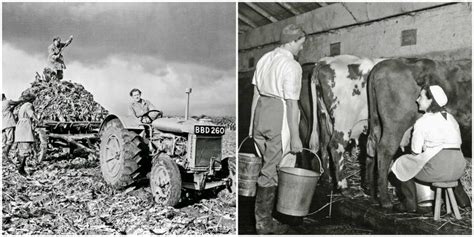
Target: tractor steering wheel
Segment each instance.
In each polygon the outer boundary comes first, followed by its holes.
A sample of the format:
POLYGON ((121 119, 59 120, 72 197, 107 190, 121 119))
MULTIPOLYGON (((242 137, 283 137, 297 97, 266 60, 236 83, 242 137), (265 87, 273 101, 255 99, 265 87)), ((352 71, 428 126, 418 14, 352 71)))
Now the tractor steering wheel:
POLYGON ((163 112, 159 110, 150 110, 144 114, 140 117, 140 122, 143 123, 148 124, 152 122, 154 120, 158 118, 162 118, 163 116, 163 112), (154 113, 152 112, 159 113, 155 116, 152 116, 155 118, 150 117, 150 113, 154 113))

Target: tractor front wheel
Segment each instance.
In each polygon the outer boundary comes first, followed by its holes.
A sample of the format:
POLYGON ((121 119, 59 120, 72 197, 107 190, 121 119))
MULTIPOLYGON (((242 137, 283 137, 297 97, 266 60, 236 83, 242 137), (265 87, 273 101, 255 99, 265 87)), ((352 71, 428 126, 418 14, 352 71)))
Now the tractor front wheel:
POLYGON ((151 189, 155 202, 160 203, 166 206, 176 206, 180 200, 182 184, 180 171, 176 163, 165 153, 162 153, 153 159, 153 164, 150 175, 150 185, 151 189))

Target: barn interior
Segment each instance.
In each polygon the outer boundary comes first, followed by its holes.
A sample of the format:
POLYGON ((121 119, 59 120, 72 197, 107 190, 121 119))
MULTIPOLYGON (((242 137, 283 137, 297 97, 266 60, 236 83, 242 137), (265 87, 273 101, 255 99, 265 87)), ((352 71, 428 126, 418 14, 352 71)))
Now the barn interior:
MULTIPOLYGON (((238 143, 242 143, 248 134, 253 87, 251 83, 256 64, 263 55, 279 46, 280 31, 288 24, 296 24, 302 26, 307 35, 303 50, 298 56, 297 60, 303 67, 303 83, 308 83, 315 62, 324 57, 349 54, 369 58, 390 58, 405 57, 424 58, 443 61, 472 61, 472 3, 468 2, 431 3, 425 2, 388 2, 384 3, 344 2, 310 2, 298 3, 242 2, 237 5, 239 10, 238 31, 238 90, 239 94, 238 143)), ((472 216, 470 208, 461 210, 463 219, 457 220, 446 215, 439 221, 433 221, 432 216, 420 215, 395 215, 389 210, 383 209, 361 189, 360 166, 355 159, 351 159, 351 153, 357 153, 356 148, 347 154, 345 161, 350 169, 349 186, 350 191, 344 194, 332 192, 319 182, 309 214, 303 220, 304 230, 292 230, 291 234, 472 234, 472 216)), ((239 234, 254 234, 253 204, 254 198, 239 196, 239 234)), ((468 142, 464 142, 463 151, 468 162, 464 186, 471 198, 471 191, 471 128, 461 130, 462 137, 469 137, 468 142)), ((244 142, 239 152, 252 153, 254 149, 251 143, 244 142)), ((465 122, 471 124, 472 111, 468 110, 463 118, 465 122)))

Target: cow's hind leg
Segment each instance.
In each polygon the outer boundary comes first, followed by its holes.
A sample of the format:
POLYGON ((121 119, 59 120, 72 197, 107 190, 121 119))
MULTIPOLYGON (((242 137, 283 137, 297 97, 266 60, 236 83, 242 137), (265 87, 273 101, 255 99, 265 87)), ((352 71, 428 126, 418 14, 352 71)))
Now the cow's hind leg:
POLYGON ((375 164, 376 162, 374 157, 371 157, 366 155, 365 158, 365 166, 364 181, 363 188, 365 192, 375 199, 376 197, 376 193, 375 180, 375 164))
POLYGON ((392 158, 398 148, 397 143, 394 143, 393 140, 394 138, 390 136, 386 136, 385 133, 377 147, 377 164, 378 172, 377 183, 379 198, 380 205, 385 208, 391 208, 392 204, 391 200, 388 194, 388 178, 389 168, 392 158))
POLYGON ((339 144, 332 141, 331 140, 329 147, 329 151, 331 155, 331 162, 334 173, 334 178, 333 183, 335 186, 336 190, 340 191, 344 191, 348 187, 347 184, 347 180, 343 177, 344 161, 344 151, 337 148, 339 148, 339 144))

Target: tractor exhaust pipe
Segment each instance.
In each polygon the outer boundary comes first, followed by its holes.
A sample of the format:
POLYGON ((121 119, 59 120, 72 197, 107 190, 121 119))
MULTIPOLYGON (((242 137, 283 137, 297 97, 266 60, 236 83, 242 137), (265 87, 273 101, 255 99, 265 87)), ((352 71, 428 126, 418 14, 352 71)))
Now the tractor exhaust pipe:
POLYGON ((189 109, 190 95, 192 91, 192 88, 186 88, 185 94, 186 92, 187 96, 187 99, 185 111, 185 120, 188 120, 189 118, 189 109))

